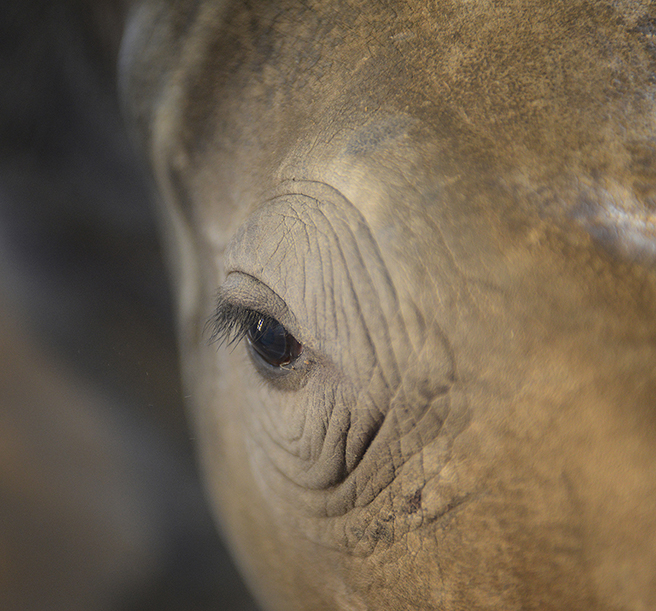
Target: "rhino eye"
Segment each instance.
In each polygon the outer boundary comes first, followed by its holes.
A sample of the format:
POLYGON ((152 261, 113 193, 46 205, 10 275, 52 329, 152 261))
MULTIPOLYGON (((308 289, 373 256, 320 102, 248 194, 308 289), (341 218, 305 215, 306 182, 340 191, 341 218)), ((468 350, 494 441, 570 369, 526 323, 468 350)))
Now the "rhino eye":
POLYGON ((291 370, 305 372, 310 361, 304 360, 297 369, 293 364, 304 351, 304 347, 288 330, 287 323, 293 328, 296 322, 284 302, 270 289, 254 278, 234 271, 227 278, 217 293, 216 310, 205 326, 211 333, 210 342, 215 342, 220 345, 233 346, 245 339, 248 352, 259 373, 275 384, 288 384, 290 379, 300 381, 304 376, 288 376, 291 370), (261 307, 270 310, 270 314, 262 313, 261 307))
POLYGON ((299 357, 302 352, 302 345, 275 319, 262 315, 258 315, 257 320, 249 326, 246 336, 249 344, 256 353, 268 364, 275 367, 284 367, 299 357))

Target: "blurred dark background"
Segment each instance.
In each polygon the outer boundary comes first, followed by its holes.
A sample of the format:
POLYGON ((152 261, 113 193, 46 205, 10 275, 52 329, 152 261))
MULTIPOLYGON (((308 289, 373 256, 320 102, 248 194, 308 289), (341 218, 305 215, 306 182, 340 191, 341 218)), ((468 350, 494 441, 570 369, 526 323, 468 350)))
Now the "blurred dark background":
POLYGON ((0 608, 4 611, 85 610, 255 610, 219 539, 203 499, 184 416, 166 272, 162 265, 155 220, 144 172, 124 132, 117 101, 114 66, 124 2, 9 0, 0 4, 0 608))

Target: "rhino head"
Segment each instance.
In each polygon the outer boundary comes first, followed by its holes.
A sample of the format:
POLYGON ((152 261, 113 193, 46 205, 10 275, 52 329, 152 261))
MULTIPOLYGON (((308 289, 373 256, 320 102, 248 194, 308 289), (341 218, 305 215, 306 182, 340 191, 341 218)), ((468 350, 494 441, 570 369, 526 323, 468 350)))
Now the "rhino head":
POLYGON ((656 10, 652 2, 462 1, 178 2, 138 2, 126 29, 121 60, 121 84, 129 120, 153 169, 177 298, 182 362, 203 472, 220 527, 264 609, 440 609, 644 610, 656 607, 656 429, 655 122, 656 10))

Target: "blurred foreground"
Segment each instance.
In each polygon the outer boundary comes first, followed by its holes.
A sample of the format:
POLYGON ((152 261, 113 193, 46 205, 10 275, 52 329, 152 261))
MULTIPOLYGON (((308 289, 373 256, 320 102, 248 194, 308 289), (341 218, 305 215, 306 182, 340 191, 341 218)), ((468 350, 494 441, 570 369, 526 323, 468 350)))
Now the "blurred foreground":
POLYGON ((166 276, 161 263, 155 225, 144 181, 121 126, 111 71, 99 71, 105 49, 96 43, 76 2, 13 1, 0 8, 0 336, 0 607, 3 611, 106 610, 255 610, 220 541, 204 503, 184 418, 166 276))

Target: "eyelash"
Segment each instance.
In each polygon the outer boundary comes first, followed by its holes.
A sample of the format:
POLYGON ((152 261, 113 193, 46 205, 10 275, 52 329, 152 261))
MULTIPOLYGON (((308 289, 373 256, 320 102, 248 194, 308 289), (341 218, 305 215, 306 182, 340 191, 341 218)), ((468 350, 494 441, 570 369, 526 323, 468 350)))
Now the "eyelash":
POLYGON ((214 314, 208 322, 211 329, 210 343, 217 343, 220 345, 232 346, 237 344, 246 337, 250 328, 262 320, 266 322, 272 321, 273 319, 256 311, 240 306, 236 305, 220 298, 214 314))
POLYGON ((209 343, 215 342, 220 345, 233 346, 239 343, 243 339, 247 340, 250 354, 262 374, 261 364, 268 373, 281 370, 285 371, 294 370, 294 364, 303 352, 303 346, 277 319, 241 305, 236 305, 219 293, 217 307, 213 316, 208 322, 212 331, 209 343))

